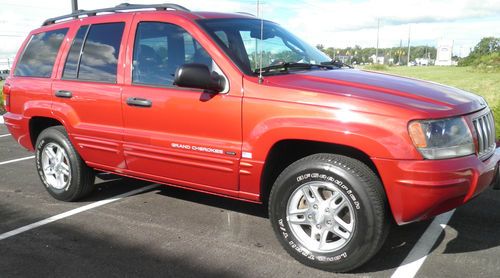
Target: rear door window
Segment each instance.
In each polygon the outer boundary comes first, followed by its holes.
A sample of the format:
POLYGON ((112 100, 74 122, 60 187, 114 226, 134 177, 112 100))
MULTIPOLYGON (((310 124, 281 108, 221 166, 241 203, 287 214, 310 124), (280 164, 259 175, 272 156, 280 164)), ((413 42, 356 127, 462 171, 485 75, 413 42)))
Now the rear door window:
POLYGON ((40 77, 47 78, 51 77, 53 66, 63 40, 66 35, 68 28, 60 29, 36 34, 32 36, 22 55, 17 64, 14 74, 15 76, 32 77, 40 77))
POLYGON ((81 56, 81 51, 84 39, 87 34, 88 29, 88 25, 80 27, 74 39, 67 58, 64 69, 63 74, 63 78, 68 79, 76 79, 78 76, 77 72, 78 68, 78 64, 81 56))
POLYGON ((119 23, 112 23, 91 25, 84 43, 78 71, 78 79, 105 82, 116 83, 118 59, 123 32, 125 23, 121 22, 119 23))
POLYGON ((116 83, 118 60, 125 23, 119 22, 117 23, 112 23, 88 25, 81 26, 74 39, 65 63, 63 74, 63 79, 76 79, 112 83, 116 83))

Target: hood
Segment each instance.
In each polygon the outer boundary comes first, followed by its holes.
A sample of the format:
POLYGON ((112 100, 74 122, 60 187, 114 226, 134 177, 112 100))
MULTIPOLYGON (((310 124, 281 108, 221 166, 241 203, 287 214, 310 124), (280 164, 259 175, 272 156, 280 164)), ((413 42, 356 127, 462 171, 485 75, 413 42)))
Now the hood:
POLYGON ((440 116, 447 115, 461 115, 471 113, 486 107, 486 103, 480 96, 455 88, 435 83, 392 75, 366 71, 349 69, 338 69, 334 70, 326 70, 306 71, 283 75, 266 77, 267 81, 272 85, 300 90, 341 95, 385 103, 432 113, 439 112, 440 116))

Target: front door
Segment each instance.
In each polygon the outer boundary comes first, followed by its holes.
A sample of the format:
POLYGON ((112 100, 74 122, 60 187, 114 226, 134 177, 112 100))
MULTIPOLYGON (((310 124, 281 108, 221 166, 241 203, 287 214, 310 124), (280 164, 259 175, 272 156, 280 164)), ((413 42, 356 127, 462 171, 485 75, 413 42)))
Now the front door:
POLYGON ((208 53, 193 36, 180 26, 164 20, 153 21, 149 18, 142 20, 139 14, 132 28, 135 40, 129 43, 131 66, 130 84, 124 86, 122 97, 124 128, 124 153, 129 170, 151 179, 164 181, 204 190, 234 195, 238 187, 238 165, 241 148, 241 92, 237 89, 232 89, 225 93, 213 94, 201 90, 180 88, 173 85, 174 74, 178 67, 186 63, 198 63, 205 64, 215 71, 222 72, 208 53))

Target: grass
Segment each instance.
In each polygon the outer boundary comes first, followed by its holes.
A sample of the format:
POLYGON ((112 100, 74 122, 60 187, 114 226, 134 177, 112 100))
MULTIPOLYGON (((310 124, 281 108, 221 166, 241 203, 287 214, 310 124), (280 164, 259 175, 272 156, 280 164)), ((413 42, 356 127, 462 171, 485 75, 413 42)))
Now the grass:
POLYGON ((370 64, 372 65, 368 65, 364 66, 364 69, 368 70, 377 71, 387 71, 389 69, 388 66, 381 64, 370 64))
POLYGON ((385 70, 381 70, 388 73, 431 81, 459 88, 482 96, 487 101, 495 116, 496 132, 498 139, 500 136, 500 74, 497 72, 489 72, 479 71, 469 67, 400 67, 389 67, 385 70))

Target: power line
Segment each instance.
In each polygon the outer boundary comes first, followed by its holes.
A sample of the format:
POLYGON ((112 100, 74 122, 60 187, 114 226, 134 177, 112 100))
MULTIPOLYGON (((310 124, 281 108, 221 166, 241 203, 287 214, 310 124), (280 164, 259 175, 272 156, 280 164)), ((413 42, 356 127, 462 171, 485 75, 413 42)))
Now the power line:
POLYGON ((25 37, 21 35, 8 35, 0 34, 0 37, 25 37))

